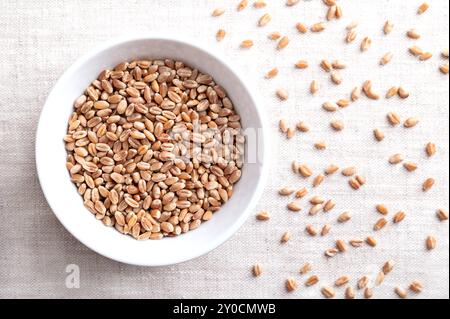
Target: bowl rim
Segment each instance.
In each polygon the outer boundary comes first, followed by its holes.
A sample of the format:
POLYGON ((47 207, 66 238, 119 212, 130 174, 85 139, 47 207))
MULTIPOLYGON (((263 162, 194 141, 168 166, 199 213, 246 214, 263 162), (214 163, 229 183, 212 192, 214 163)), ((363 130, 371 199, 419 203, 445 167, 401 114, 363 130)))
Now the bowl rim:
POLYGON ((35 144, 35 153, 36 169, 39 183, 45 198, 53 213, 68 232, 84 245, 96 253, 108 258, 122 263, 140 266, 162 266, 173 265, 197 258, 206 254, 218 247, 228 240, 232 235, 236 233, 246 220, 256 205, 263 192, 268 176, 268 171, 270 158, 268 149, 270 134, 268 134, 267 117, 265 110, 260 107, 260 102, 253 92, 256 92, 253 83, 246 78, 243 72, 239 72, 237 68, 217 50, 212 50, 198 40, 183 36, 183 38, 172 34, 163 36, 159 35, 124 36, 116 37, 99 44, 80 57, 68 68, 63 73, 58 79, 51 89, 41 110, 36 131, 35 144), (88 237, 76 231, 73 226, 64 219, 64 214, 55 210, 55 204, 49 187, 46 186, 43 168, 40 163, 46 158, 39 146, 44 142, 40 137, 43 133, 43 115, 46 108, 48 108, 53 96, 57 94, 63 82, 75 73, 87 61, 94 56, 115 46, 137 41, 147 41, 149 40, 157 40, 177 42, 181 45, 193 47, 195 49, 202 51, 216 59, 238 78, 244 89, 254 103, 256 112, 255 116, 259 117, 261 124, 259 135, 263 146, 262 157, 263 161, 260 163, 261 169, 258 183, 245 209, 233 223, 233 224, 218 235, 219 238, 210 244, 206 244, 200 252, 166 261, 142 262, 119 257, 115 255, 108 250, 94 245, 88 237))

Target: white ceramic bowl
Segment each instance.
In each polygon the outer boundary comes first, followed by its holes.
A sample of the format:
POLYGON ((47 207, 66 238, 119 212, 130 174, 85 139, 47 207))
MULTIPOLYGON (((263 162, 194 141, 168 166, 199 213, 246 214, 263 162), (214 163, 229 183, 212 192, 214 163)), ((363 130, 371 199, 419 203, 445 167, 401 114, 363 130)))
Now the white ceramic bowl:
POLYGON ((267 136, 265 132, 263 115, 247 82, 218 55, 190 41, 164 37, 140 37, 138 38, 124 38, 108 42, 95 49, 80 59, 66 71, 58 81, 49 95, 42 111, 37 131, 36 144, 36 165, 42 189, 48 202, 56 216, 69 232, 84 244, 98 253, 115 260, 129 264, 155 266, 174 264, 194 258, 209 252, 225 241, 238 230, 251 212, 262 191, 268 164, 267 147, 267 136), (65 166, 66 153, 63 141, 69 116, 73 110, 73 102, 97 76, 103 70, 121 62, 140 58, 170 58, 183 61, 187 64, 213 76, 216 82, 222 85, 227 91, 241 117, 241 121, 244 128, 260 129, 257 139, 247 138, 247 150, 259 152, 258 161, 244 164, 240 181, 236 184, 232 198, 208 221, 195 230, 179 236, 160 240, 137 241, 129 236, 122 235, 113 228, 106 227, 85 208, 81 197, 72 183, 65 166))

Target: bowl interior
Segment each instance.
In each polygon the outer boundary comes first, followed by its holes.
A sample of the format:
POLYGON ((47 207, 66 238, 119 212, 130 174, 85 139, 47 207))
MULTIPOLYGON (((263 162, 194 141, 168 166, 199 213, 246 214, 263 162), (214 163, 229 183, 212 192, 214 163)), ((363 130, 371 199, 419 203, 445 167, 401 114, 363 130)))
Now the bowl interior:
POLYGON ((141 265, 163 265, 176 263, 202 255, 219 245, 234 233, 245 220, 260 191, 263 177, 263 143, 262 121, 254 100, 245 84, 241 80, 222 60, 200 48, 181 41, 168 39, 147 39, 143 38, 115 42, 98 49, 76 62, 60 79, 49 96, 42 112, 37 134, 36 149, 36 158, 39 177, 45 195, 54 212, 61 222, 76 238, 95 251, 110 258, 127 263, 141 265), (247 152, 251 157, 244 165, 240 181, 236 184, 233 196, 208 222, 204 223, 197 229, 180 236, 156 241, 138 241, 128 236, 124 236, 112 228, 106 227, 91 214, 83 205, 82 199, 71 182, 65 166, 66 153, 62 139, 66 132, 68 119, 73 109, 73 102, 98 75, 104 69, 111 68, 118 63, 141 58, 169 58, 182 61, 189 65, 213 76, 216 82, 224 87, 227 91, 241 117, 242 126, 251 134, 247 139, 247 152), (258 156, 253 152, 260 152, 258 156))

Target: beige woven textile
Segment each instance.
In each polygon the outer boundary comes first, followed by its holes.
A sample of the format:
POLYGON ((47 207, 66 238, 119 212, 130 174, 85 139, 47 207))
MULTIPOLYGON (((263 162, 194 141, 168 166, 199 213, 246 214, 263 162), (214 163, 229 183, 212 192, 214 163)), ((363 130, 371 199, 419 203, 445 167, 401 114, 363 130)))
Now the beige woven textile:
MULTIPOLYGON (((321 0, 302 0, 295 7, 287 7, 284 0, 267 0, 268 7, 257 10, 250 6, 242 12, 236 12, 237 0, 96 0, 1 0, 0 5, 0 194, 0 297, 101 298, 197 298, 204 297, 321 298, 320 286, 332 284, 339 276, 350 275, 352 286, 360 276, 369 275, 372 283, 383 262, 391 258, 396 261, 395 268, 382 285, 374 289, 374 298, 395 298, 394 286, 407 287, 412 280, 420 280, 425 288, 420 295, 408 294, 412 298, 449 298, 449 222, 439 222, 434 214, 439 207, 448 210, 449 158, 449 79, 438 71, 439 65, 449 62, 440 57, 439 52, 448 47, 449 1, 429 0, 430 8, 423 16, 415 13, 422 0, 342 0, 343 19, 330 22, 322 33, 299 34, 294 26, 298 21, 309 25, 324 20, 326 9, 321 0), (268 222, 257 222, 252 215, 236 235, 219 248, 203 257, 175 266, 152 268, 130 266, 109 260, 89 250, 70 235, 55 218, 43 196, 36 175, 34 153, 34 138, 39 115, 47 95, 58 78, 76 59, 102 41, 121 35, 156 33, 163 35, 168 32, 196 38, 206 43, 212 50, 221 51, 248 75, 248 80, 256 83, 262 103, 260 107, 269 113, 272 132, 273 167, 268 184, 256 210, 268 210, 273 217, 268 222), (330 212, 307 216, 307 199, 299 201, 304 208, 299 214, 286 211, 287 199, 279 196, 276 191, 283 186, 310 186, 311 182, 291 173, 290 164, 293 159, 309 164, 316 175, 332 162, 342 167, 353 165, 367 178, 367 184, 358 191, 351 190, 345 178, 337 173, 309 193, 335 199, 338 205, 330 212), (406 211, 406 219, 400 224, 391 224, 376 234, 378 247, 349 248, 347 252, 328 260, 322 251, 333 246, 335 239, 363 238, 372 232, 373 225, 380 216, 373 207, 382 202, 391 210, 388 220, 399 210, 406 211), (378 102, 364 98, 333 114, 321 110, 322 102, 348 97, 352 88, 368 79, 383 96, 378 102), (322 58, 343 60, 349 66, 341 72, 343 83, 338 86, 331 84, 329 75, 317 66, 322 58), (302 119, 310 124, 311 132, 297 134, 289 141, 278 132, 278 120, 285 117, 291 126, 302 119), (388 111, 396 111, 403 120, 413 115, 421 119, 415 128, 390 127, 385 116, 388 111), (401 165, 389 165, 386 159, 394 153, 403 153, 408 159, 418 163, 418 171, 409 174, 401 165), (322 279, 318 285, 307 289, 303 284, 307 277, 298 274, 298 270, 305 261, 313 263, 313 272, 322 279), (80 288, 66 289, 66 267, 71 264, 79 265, 80 288), (319 227, 326 223, 332 224, 331 234, 311 239, 303 230, 308 223, 319 227), (402 85, 412 93, 408 99, 384 99, 384 93, 392 85, 402 85), (289 35, 291 41, 286 49, 279 51, 267 35, 274 30, 289 35), (409 54, 406 48, 415 44, 435 55, 423 63, 409 54), (356 42, 349 45, 344 42, 345 26, 355 20, 359 22, 356 42), (292 293, 285 292, 285 281, 289 276, 298 279, 299 289, 292 293), (430 141, 437 143, 438 153, 430 159, 425 156, 424 145, 430 141), (330 120, 338 118, 344 120, 346 128, 341 132, 334 132, 329 126, 330 120), (425 249, 425 237, 431 233, 437 238, 437 248, 430 252, 425 249), (367 52, 360 53, 359 44, 363 36, 371 36, 373 44, 367 52), (285 87, 291 96, 282 103, 273 94, 277 87, 285 87), (422 182, 429 177, 437 179, 434 188, 424 194, 421 189, 422 182), (353 217, 347 224, 337 224, 336 217, 344 211, 352 212, 353 217), (266 27, 257 27, 257 20, 265 12, 271 13, 272 20, 266 27), (379 58, 389 50, 394 54, 391 63, 383 67, 378 65, 379 58), (264 273, 258 278, 251 277, 250 268, 255 263, 262 263, 264 273), (382 142, 376 142, 371 132, 376 126, 384 131, 387 138, 382 142), (394 31, 388 36, 383 35, 382 26, 387 18, 394 23, 394 31), (314 78, 320 83, 320 90, 314 97, 308 93, 309 84, 314 78), (418 40, 409 39, 404 35, 409 28, 416 28, 423 36, 418 40), (281 73, 272 80, 264 79, 264 73, 276 66, 281 73), (300 59, 308 60, 310 67, 304 70, 294 69, 293 64, 300 59), (255 46, 248 50, 239 49, 239 43, 245 39, 253 39, 255 46), (215 32, 222 27, 228 32, 223 42, 216 43, 215 32), (212 18, 211 13, 216 6, 228 9, 222 17, 212 18), (292 241, 280 245, 280 237, 287 230, 292 232, 292 241), (328 146, 324 151, 314 150, 313 143, 325 140, 328 146)), ((336 288, 338 298, 343 296, 343 288, 336 288)))

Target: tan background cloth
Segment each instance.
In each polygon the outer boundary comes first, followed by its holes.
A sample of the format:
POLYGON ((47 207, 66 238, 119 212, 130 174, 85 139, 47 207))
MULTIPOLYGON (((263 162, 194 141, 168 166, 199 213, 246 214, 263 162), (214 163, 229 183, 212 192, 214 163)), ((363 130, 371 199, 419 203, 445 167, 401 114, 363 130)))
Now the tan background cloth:
MULTIPOLYGON (((320 298, 320 286, 331 284, 341 275, 351 275, 353 286, 359 277, 366 274, 373 278, 387 259, 395 259, 396 266, 383 285, 374 290, 374 297, 396 297, 392 289, 398 285, 405 287, 414 279, 422 281, 425 288, 420 297, 449 298, 448 222, 439 223, 434 215, 437 208, 448 208, 449 104, 448 77, 439 73, 438 65, 449 62, 441 58, 439 52, 448 46, 448 1, 432 0, 430 10, 421 16, 415 14, 420 1, 343 0, 344 18, 330 22, 323 33, 301 35, 295 29, 294 24, 301 21, 308 25, 323 20, 326 9, 320 0, 302 1, 295 7, 286 7, 283 0, 268 0, 268 8, 257 10, 250 7, 238 14, 235 9, 238 1, 222 0, 89 1, 85 0, 1 0, 0 5, 0 170, 0 297, 100 298, 185 297, 251 297, 320 298), (267 222, 256 222, 253 215, 234 237, 208 255, 179 265, 157 268, 133 267, 109 260, 87 249, 69 234, 54 217, 42 194, 35 171, 34 146, 35 131, 41 109, 52 86, 68 66, 98 43, 116 36, 152 33, 164 35, 166 31, 177 32, 180 37, 192 36, 207 43, 212 50, 221 51, 248 74, 249 80, 256 82, 263 104, 259 106, 269 113, 273 136, 273 166, 269 182, 256 210, 268 210, 273 218, 267 222), (359 192, 352 191, 339 173, 331 177, 310 193, 337 200, 336 208, 332 212, 311 217, 307 215, 308 203, 302 200, 304 211, 296 214, 286 210, 287 199, 278 197, 277 190, 283 186, 310 186, 310 182, 291 174, 290 164, 293 159, 310 165, 316 174, 331 162, 343 167, 355 164, 368 181, 359 192), (377 247, 349 248, 347 253, 328 260, 322 255, 325 249, 333 246, 334 240, 367 236, 379 216, 373 208, 378 203, 385 203, 391 210, 388 220, 400 209, 407 213, 405 221, 397 225, 391 224, 375 235, 379 242, 377 247), (411 93, 410 98, 373 101, 364 98, 335 114, 326 113, 320 107, 324 101, 347 97, 352 88, 370 78, 382 95, 392 85, 404 85, 411 93), (343 82, 340 86, 330 85, 329 76, 317 66, 322 58, 344 60, 349 67, 342 71, 343 82), (278 131, 278 119, 286 117, 291 125, 304 119, 313 127, 308 134, 298 134, 288 142, 278 131), (415 115, 422 120, 416 128, 390 127, 384 118, 388 111, 397 111, 403 120, 415 115), (387 164, 387 158, 398 151, 419 164, 419 170, 408 174, 401 165, 394 166, 387 164), (298 274, 298 268, 307 261, 312 263, 322 283, 310 288, 304 288, 305 277, 298 274), (69 289, 65 287, 66 267, 69 263, 80 266, 80 289, 69 289), (290 36, 291 42, 285 50, 279 52, 266 35, 274 30, 290 36), (318 227, 329 222, 333 228, 329 236, 312 238, 305 234, 304 227, 309 223, 318 227), (421 62, 407 53, 407 48, 414 44, 434 53, 432 60, 421 62), (344 43, 345 26, 353 20, 359 21, 358 38, 351 46, 344 43), (291 276, 299 281, 300 289, 290 295, 285 291, 284 281, 291 276), (422 149, 428 140, 438 144, 438 154, 429 160, 422 149), (338 134, 329 128, 329 120, 339 117, 345 121, 346 129, 338 134), (289 101, 281 103, 273 96, 277 87, 285 87, 290 93, 289 101), (421 181, 430 176, 436 178, 436 186, 425 195, 421 190, 421 181), (438 239, 437 250, 430 252, 424 249, 424 240, 431 233, 438 239), (374 40, 367 53, 359 53, 359 41, 366 35, 374 40), (249 274, 253 263, 262 263, 265 273, 257 280, 249 274), (353 219, 345 225, 336 223, 337 214, 347 210, 353 214, 353 219), (395 53, 392 62, 383 68, 377 64, 380 58, 387 50, 395 53), (264 29, 256 26, 257 19, 267 11, 274 17, 264 29), (380 30, 387 18, 396 25, 391 35, 385 37, 380 30), (373 140, 372 131, 376 126, 385 131, 386 138, 381 144, 373 140), (314 98, 307 91, 312 79, 318 80, 322 88, 314 98), (420 40, 409 40, 404 33, 410 28, 415 28, 423 35, 420 40), (271 81, 264 79, 264 73, 276 65, 281 74, 271 81), (215 32, 221 26, 229 33, 221 44, 215 41, 215 32), (300 59, 309 60, 310 68, 297 71, 292 65, 300 59), (250 50, 238 49, 243 39, 253 39, 256 45, 250 50), (292 240, 283 246, 278 241, 285 230, 292 231, 292 240), (224 16, 212 19, 211 12, 216 7, 228 8, 224 16), (312 145, 319 140, 327 141, 328 150, 316 151, 312 145)), ((343 297, 343 288, 339 288, 336 295, 343 297)))

